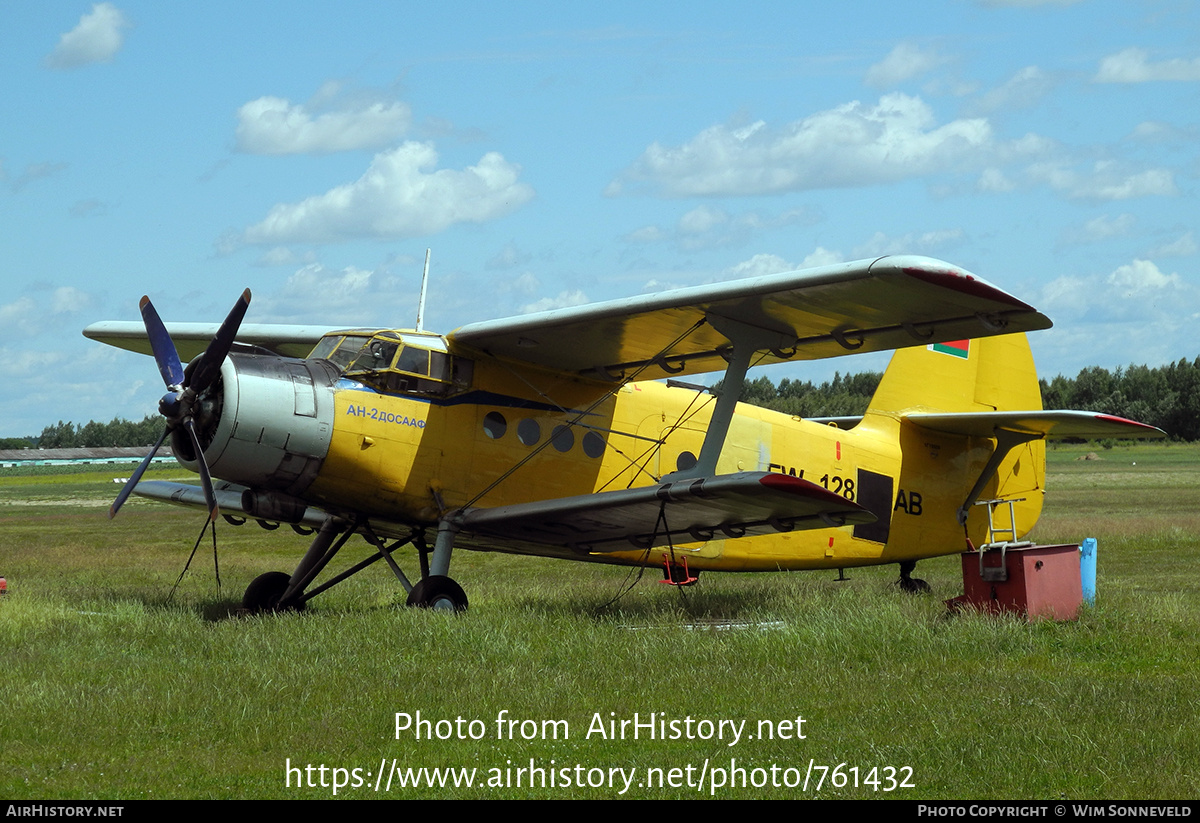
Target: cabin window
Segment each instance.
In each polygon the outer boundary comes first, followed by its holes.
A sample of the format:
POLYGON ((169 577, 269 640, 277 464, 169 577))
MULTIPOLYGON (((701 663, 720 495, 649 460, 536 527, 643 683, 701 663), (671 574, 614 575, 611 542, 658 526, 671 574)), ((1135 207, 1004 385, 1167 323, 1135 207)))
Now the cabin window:
POLYGON ((429 351, 412 346, 405 346, 396 365, 397 370, 421 376, 429 375, 429 351))
POLYGON ((540 426, 535 420, 526 418, 519 422, 517 432, 518 439, 523 445, 530 446, 535 445, 540 439, 540 426))
POLYGON ((483 428, 486 435, 492 439, 500 439, 506 433, 507 427, 507 423, 503 415, 493 410, 485 415, 483 423, 483 428))
POLYGON ((565 425, 559 425, 554 428, 551 437, 551 442, 555 449, 561 452, 567 452, 574 446, 574 434, 571 428, 565 425))
POLYGON ((587 431, 582 438, 582 448, 585 454, 590 458, 598 458, 603 454, 606 444, 604 439, 601 435, 594 431, 587 431))

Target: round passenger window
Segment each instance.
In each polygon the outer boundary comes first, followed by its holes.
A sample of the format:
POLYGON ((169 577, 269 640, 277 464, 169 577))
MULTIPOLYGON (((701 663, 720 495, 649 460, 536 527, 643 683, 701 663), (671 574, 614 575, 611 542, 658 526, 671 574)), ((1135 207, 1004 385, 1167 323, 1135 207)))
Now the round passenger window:
POLYGON ((540 439, 540 426, 535 420, 529 419, 522 419, 518 425, 517 433, 518 439, 523 445, 530 446, 535 445, 540 439))
POLYGON ((483 421, 483 428, 487 436, 492 439, 500 439, 506 433, 507 427, 507 423, 503 415, 495 411, 486 414, 483 421))
POLYGON ((676 462, 677 470, 684 471, 695 467, 697 463, 697 459, 695 455, 689 451, 684 451, 679 454, 676 462))
POLYGON ((574 434, 569 426, 560 425, 555 427, 552 434, 551 441, 555 449, 564 453, 570 450, 574 444, 574 434))
POLYGON ((598 458, 603 454, 606 444, 602 436, 594 431, 589 431, 582 437, 582 447, 585 454, 591 458, 598 458))

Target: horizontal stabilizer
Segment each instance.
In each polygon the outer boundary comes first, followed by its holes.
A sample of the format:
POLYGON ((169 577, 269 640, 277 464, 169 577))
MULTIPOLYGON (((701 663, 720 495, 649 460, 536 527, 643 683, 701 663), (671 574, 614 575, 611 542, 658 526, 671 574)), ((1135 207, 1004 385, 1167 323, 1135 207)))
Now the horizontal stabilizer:
POLYGON ((905 419, 923 428, 940 432, 967 436, 992 437, 997 429, 1021 433, 1040 435, 1049 439, 1072 438, 1087 439, 1110 438, 1131 438, 1144 439, 1165 437, 1166 433, 1155 427, 1111 415, 1086 411, 1058 410, 1037 410, 971 413, 913 413, 905 415, 905 419))
POLYGON ((809 481, 777 473, 745 472, 664 484, 492 508, 467 510, 462 516, 462 532, 498 540, 514 549, 522 545, 563 547, 579 552, 612 552, 663 546, 672 543, 690 543, 803 529, 870 523, 877 518, 864 508, 809 481))

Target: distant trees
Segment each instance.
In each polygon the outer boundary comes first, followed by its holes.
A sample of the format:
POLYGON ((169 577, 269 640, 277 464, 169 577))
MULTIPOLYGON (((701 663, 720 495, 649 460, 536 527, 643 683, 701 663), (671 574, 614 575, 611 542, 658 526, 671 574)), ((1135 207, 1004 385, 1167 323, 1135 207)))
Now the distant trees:
MULTIPOLYGON (((882 377, 878 371, 844 376, 836 372, 834 378, 819 385, 806 381, 782 379, 777 386, 764 376, 748 382, 743 386, 741 401, 799 417, 816 417, 860 415, 864 413, 882 377)), ((721 388, 719 382, 713 389, 721 388)))
POLYGON ((1111 372, 1099 367, 1084 368, 1074 380, 1060 375, 1049 381, 1040 380, 1044 408, 1077 409, 1116 415, 1159 427, 1175 439, 1190 441, 1200 439, 1200 356, 1193 361, 1183 359, 1161 367, 1131 366, 1111 372))
POLYGON ((153 445, 161 434, 164 426, 163 420, 159 417, 151 415, 139 422, 134 422, 121 418, 116 418, 108 423, 89 422, 82 425, 60 421, 56 424, 45 427, 36 442, 39 448, 87 448, 153 445))
MULTIPOLYGON (((1159 427, 1178 440, 1200 440, 1200 356, 1191 362, 1185 359, 1161 367, 1131 366, 1110 372, 1102 367, 1086 367, 1074 378, 1059 376, 1040 382, 1043 407, 1049 409, 1074 409, 1116 415, 1159 427)), ((801 417, 817 417, 859 415, 865 411, 882 377, 878 371, 852 375, 835 374, 833 380, 819 385, 785 378, 776 385, 764 376, 748 382, 743 387, 741 401, 801 417)))

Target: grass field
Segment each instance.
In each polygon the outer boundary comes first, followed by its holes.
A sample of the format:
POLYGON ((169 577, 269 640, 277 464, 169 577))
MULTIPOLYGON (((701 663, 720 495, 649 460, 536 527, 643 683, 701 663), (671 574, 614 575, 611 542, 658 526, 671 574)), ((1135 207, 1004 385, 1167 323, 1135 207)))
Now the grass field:
POLYGON ((707 797, 721 769, 738 784, 715 789, 718 797, 831 797, 1111 799, 1194 798, 1200 795, 1200 602, 1193 579, 1200 545, 1200 447, 1155 445, 1096 450, 1101 460, 1082 461, 1083 447, 1051 449, 1048 505, 1035 536, 1043 543, 1099 538, 1099 598, 1077 622, 1060 624, 971 615, 947 617, 941 601, 962 591, 957 556, 921 563, 935 597, 908 597, 894 590, 895 567, 851 571, 845 583, 823 572, 707 576, 685 593, 655 583, 653 571, 613 605, 629 573, 621 569, 459 551, 453 572, 471 596, 472 610, 459 618, 401 608, 402 592, 381 563, 314 602, 309 613, 256 618, 231 617, 246 583, 262 571, 292 568, 307 541, 288 532, 221 526, 221 592, 216 591, 210 550, 202 549, 169 604, 166 599, 201 525, 194 512, 133 500, 114 523, 105 519, 113 473, 0 476, 0 570, 11 590, 0 604, 1 695, 0 798, 114 798, 333 797, 334 766, 346 770, 336 797, 617 797, 624 783, 608 786, 609 768, 638 771, 625 797, 707 797), (374 789, 375 774, 394 763, 402 768, 475 768, 475 786, 374 789), (635 717, 679 722, 680 739, 605 739, 588 726, 635 717), (418 712, 438 730, 451 739, 397 738, 395 714, 418 712), (511 785, 532 760, 556 786, 487 786, 489 778, 511 785), (803 780, 812 764, 832 767, 819 791, 812 771, 808 791, 771 784, 803 780), (505 718, 533 721, 500 735, 495 718, 505 718), (564 770, 572 783, 604 778, 604 786, 563 788, 564 770), (745 722, 736 744, 720 721, 745 722), (698 739, 711 720, 725 739, 698 739))

